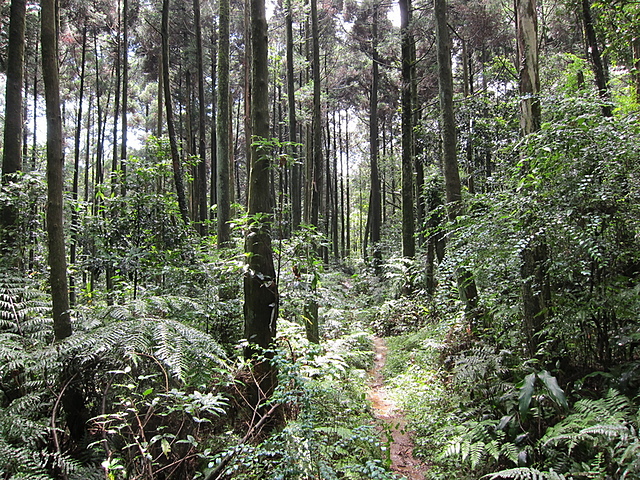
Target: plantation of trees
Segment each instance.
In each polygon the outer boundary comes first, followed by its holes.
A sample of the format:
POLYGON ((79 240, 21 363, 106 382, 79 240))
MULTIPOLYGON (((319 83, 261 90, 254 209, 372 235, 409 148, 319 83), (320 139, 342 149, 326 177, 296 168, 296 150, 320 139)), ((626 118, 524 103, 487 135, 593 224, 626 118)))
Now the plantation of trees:
POLYGON ((629 0, 397 0, 300 1, 296 0, 0 0, 0 150, 2 157, 0 200, 0 473, 1 479, 209 480, 640 479, 640 3, 629 0))

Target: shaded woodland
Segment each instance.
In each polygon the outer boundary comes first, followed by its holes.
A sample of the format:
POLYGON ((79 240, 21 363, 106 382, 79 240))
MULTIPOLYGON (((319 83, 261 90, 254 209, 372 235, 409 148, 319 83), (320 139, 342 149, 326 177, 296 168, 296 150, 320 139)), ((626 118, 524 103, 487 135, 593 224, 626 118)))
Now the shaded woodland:
POLYGON ((398 479, 390 457, 392 435, 375 420, 367 395, 376 346, 383 336, 389 349, 384 370, 375 375, 400 409, 426 479, 636 479, 640 474, 640 5, 632 1, 457 0, 341 1, 189 0, 0 0, 0 116, 2 166, 0 208, 0 475, 6 479, 301 479, 398 479))

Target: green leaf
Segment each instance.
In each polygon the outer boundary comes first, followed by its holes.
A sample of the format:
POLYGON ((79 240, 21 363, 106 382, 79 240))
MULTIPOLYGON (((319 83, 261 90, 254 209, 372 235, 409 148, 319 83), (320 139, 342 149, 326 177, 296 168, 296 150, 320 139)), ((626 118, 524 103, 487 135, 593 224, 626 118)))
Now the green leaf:
POLYGON ((161 447, 164 455, 167 456, 171 451, 171 446, 167 439, 166 438, 162 438, 161 443, 161 447))
POLYGON ((568 405, 564 391, 560 388, 558 384, 557 379, 553 376, 547 371, 544 371, 538 374, 538 376, 542 381, 546 388, 551 398, 560 406, 565 409, 568 409, 568 405))
POLYGON ((522 383, 519 396, 519 408, 520 414, 524 416, 527 412, 529 408, 533 394, 536 377, 536 373, 531 373, 525 377, 522 383))

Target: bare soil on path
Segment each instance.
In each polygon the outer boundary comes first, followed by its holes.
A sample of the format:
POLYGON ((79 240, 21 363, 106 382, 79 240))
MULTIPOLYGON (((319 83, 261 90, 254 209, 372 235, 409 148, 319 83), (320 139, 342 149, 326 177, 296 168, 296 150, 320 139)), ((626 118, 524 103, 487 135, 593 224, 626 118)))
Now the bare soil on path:
POLYGON ((414 443, 406 430, 406 419, 402 411, 394 402, 387 393, 382 372, 386 362, 387 350, 384 339, 376 336, 374 340, 375 352, 375 362, 372 370, 368 397, 372 404, 373 414, 380 424, 381 433, 384 441, 390 441, 391 470, 410 480, 424 480, 427 467, 413 456, 414 443))

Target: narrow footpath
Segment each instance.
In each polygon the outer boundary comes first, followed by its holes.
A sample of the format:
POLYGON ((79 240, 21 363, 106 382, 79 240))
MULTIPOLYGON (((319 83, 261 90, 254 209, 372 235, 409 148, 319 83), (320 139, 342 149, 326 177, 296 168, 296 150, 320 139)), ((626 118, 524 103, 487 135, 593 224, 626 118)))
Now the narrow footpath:
POLYGON ((375 337, 374 341, 375 351, 375 360, 371 375, 370 387, 368 397, 372 404, 372 409, 375 417, 379 422, 384 441, 390 441, 391 470, 409 480, 423 480, 427 467, 413 456, 414 445, 406 429, 406 419, 402 411, 389 396, 384 385, 383 370, 387 355, 387 348, 383 338, 375 337))

